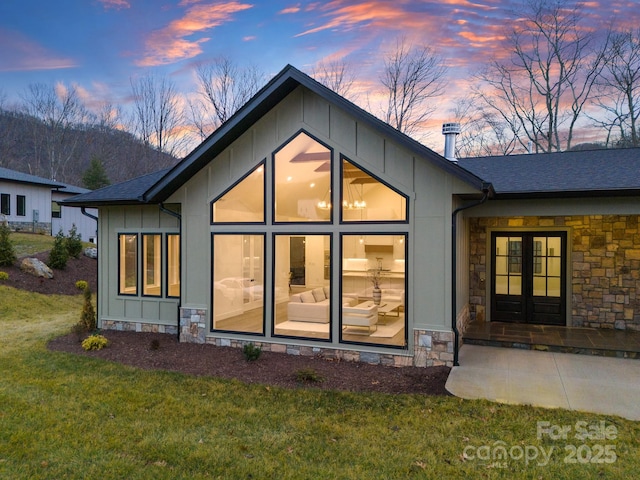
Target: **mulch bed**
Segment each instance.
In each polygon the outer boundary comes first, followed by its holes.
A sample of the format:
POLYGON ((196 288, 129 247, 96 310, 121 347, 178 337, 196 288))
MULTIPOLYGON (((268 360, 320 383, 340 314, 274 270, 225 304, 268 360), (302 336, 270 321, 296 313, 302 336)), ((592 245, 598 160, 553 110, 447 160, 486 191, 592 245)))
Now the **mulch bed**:
MULTIPOLYGON (((331 360, 315 357, 290 355, 281 353, 263 352, 257 361, 247 362, 241 349, 197 344, 179 343, 175 335, 113 331, 102 332, 111 342, 108 348, 97 351, 83 351, 77 334, 68 334, 52 340, 47 346, 52 350, 99 358, 147 370, 162 370, 179 372, 191 375, 235 379, 246 383, 291 388, 307 387, 320 389, 362 392, 411 393, 430 395, 449 395, 444 386, 451 368, 445 367, 390 367, 363 363, 331 360), (301 382, 297 377, 299 372, 306 369, 316 374, 323 381, 301 382), (152 348, 153 340, 157 340, 158 349, 152 348)), ((77 280, 87 280, 93 293, 97 288, 97 260, 82 256, 78 259, 70 259, 65 270, 54 270, 54 279, 42 279, 20 272, 19 261, 14 266, 1 269, 10 275, 5 285, 44 294, 76 295, 80 293, 75 286, 77 280)), ((45 262, 49 253, 43 253, 33 256, 45 262)))

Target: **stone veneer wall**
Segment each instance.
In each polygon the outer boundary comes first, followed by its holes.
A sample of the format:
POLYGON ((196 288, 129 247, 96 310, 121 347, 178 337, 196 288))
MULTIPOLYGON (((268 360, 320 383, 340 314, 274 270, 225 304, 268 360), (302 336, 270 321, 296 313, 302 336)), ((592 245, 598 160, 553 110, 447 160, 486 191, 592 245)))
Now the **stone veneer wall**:
POLYGON ((264 342, 254 339, 239 340, 235 339, 206 337, 206 310, 198 309, 181 308, 180 317, 180 341, 192 343, 208 343, 220 346, 243 348, 247 343, 252 343, 265 351, 307 356, 318 356, 329 359, 352 361, 401 367, 408 366, 416 366, 421 367, 446 365, 453 366, 453 353, 454 337, 452 332, 445 332, 422 330, 414 330, 414 339, 415 351, 413 356, 407 355, 395 355, 391 353, 363 352, 316 346, 305 346, 264 342))
POLYGON ((177 335, 177 326, 162 325, 149 323, 123 321, 103 320, 102 323, 101 328, 105 330, 128 331, 151 333, 163 333, 177 335))
POLYGON ((570 326, 579 326, 640 331, 640 231, 637 215, 593 215, 587 216, 533 217, 490 217, 470 219, 470 320, 485 320, 486 298, 485 276, 487 272, 486 265, 491 253, 487 251, 487 228, 516 227, 524 231, 554 227, 565 227, 569 230, 568 241, 571 245, 570 269, 567 273, 571 280, 572 288, 570 326))

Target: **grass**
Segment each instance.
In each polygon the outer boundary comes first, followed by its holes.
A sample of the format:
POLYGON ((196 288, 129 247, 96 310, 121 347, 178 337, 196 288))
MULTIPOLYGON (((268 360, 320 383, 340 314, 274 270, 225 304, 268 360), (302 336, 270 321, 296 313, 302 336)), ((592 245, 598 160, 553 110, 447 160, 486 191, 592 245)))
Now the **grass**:
POLYGON ((559 479, 634 478, 640 469, 640 423, 609 416, 462 400, 451 397, 428 397, 417 395, 358 394, 305 389, 293 390, 163 372, 142 371, 97 359, 47 351, 46 340, 67 330, 78 320, 83 297, 49 297, 0 286, 0 445, 0 479, 45 478, 162 479, 247 478, 308 479, 327 478, 354 479, 454 478, 559 479), (538 420, 561 426, 574 426, 581 420, 592 426, 602 422, 617 429, 616 440, 538 439, 536 428, 538 420), (464 457, 465 451, 476 456, 500 444, 517 451, 555 447, 549 463, 543 466, 523 459, 508 459, 506 463, 464 457), (566 464, 566 446, 586 444, 593 454, 599 445, 612 444, 617 458, 613 463, 566 464))
POLYGON ((9 239, 13 242, 17 257, 21 257, 27 255, 31 255, 42 252, 51 250, 54 242, 54 237, 47 235, 30 233, 12 232, 9 239))

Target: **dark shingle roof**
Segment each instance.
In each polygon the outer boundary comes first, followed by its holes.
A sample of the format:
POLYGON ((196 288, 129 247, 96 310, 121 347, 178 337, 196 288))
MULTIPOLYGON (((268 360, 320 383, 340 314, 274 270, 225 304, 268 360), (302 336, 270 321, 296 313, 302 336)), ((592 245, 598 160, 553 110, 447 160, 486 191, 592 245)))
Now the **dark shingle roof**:
POLYGON ((12 182, 33 184, 51 187, 58 187, 63 188, 65 185, 59 182, 36 176, 12 170, 0 166, 0 180, 3 180, 12 182))
POLYGON ((492 183, 497 196, 548 196, 612 194, 617 195, 640 193, 640 148, 632 148, 537 154, 467 158, 458 160, 459 165, 478 176, 492 183))
POLYGON ((142 195, 153 185, 159 181, 169 170, 165 169, 152 173, 148 174, 120 183, 95 190, 79 195, 74 196, 60 203, 71 206, 75 205, 80 206, 103 205, 145 203, 141 201, 142 195))

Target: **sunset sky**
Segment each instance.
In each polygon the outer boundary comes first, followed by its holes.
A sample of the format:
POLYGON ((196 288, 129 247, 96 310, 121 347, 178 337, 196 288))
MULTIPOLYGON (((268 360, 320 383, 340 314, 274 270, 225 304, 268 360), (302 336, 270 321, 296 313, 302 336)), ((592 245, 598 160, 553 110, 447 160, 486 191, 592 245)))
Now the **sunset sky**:
MULTIPOLYGON (((230 1, 188 0, 1 0, 0 5, 0 89, 9 103, 17 101, 27 85, 33 83, 76 85, 90 106, 106 101, 127 107, 131 90, 130 79, 150 72, 168 76, 186 96, 195 92, 194 65, 227 55, 240 65, 254 64, 271 77, 289 63, 308 73, 319 61, 344 60, 351 64, 359 82, 357 87, 365 96, 373 95, 382 67, 382 56, 402 34, 409 42, 429 44, 446 60, 448 67, 448 90, 434 121, 434 126, 447 120, 452 99, 466 95, 470 75, 494 55, 504 52, 502 43, 512 10, 521 8, 522 0, 422 0, 351 0, 317 1, 246 0, 230 1)), ((603 32, 609 23, 623 27, 640 26, 640 5, 638 0, 596 0, 584 3, 585 25, 603 32)))

